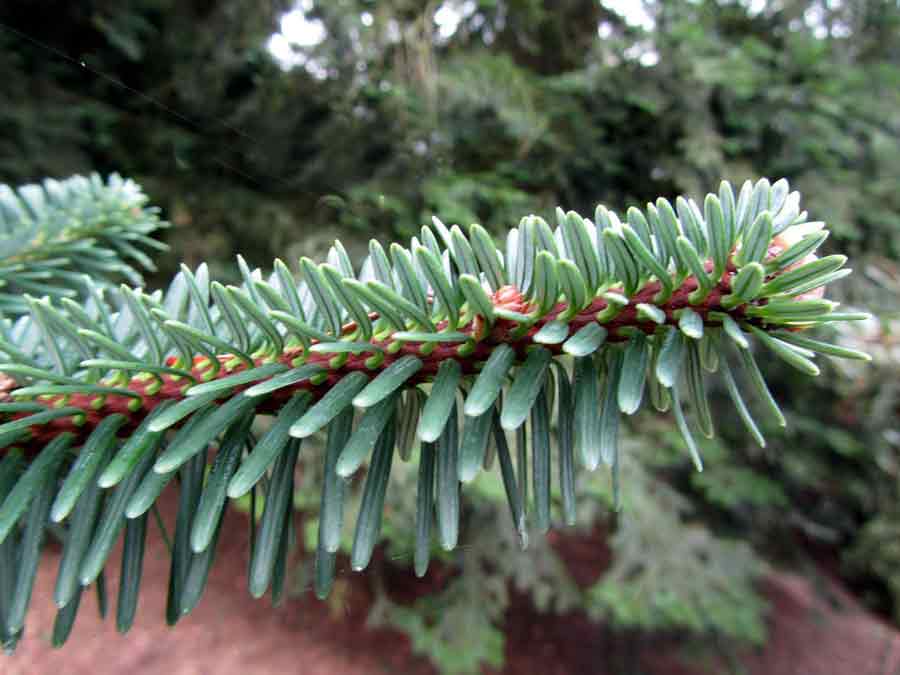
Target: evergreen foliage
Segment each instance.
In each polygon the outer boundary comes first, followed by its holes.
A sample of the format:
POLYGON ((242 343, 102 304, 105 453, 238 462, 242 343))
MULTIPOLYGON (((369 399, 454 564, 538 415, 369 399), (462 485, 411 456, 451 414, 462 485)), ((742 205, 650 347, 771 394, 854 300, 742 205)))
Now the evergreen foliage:
POLYGON ((166 250, 166 246, 149 235, 167 224, 160 220, 157 207, 146 207, 148 198, 134 181, 112 174, 105 182, 97 173, 87 177, 77 176, 61 181, 47 179, 41 184, 24 185, 15 190, 6 185, 0 185, 0 285, 0 311, 10 318, 30 311, 24 295, 45 296, 57 302, 83 297, 97 298, 98 289, 87 289, 89 285, 108 286, 111 278, 125 278, 135 285, 143 285, 143 279, 136 268, 155 272, 156 266, 144 249, 166 250))
MULTIPOLYGON (((610 466, 618 504, 621 419, 649 407, 671 412, 694 463, 703 468, 695 432, 711 438, 716 423, 707 398, 707 373, 720 372, 748 436, 764 445, 760 427, 785 423, 749 348, 756 342, 801 373, 818 374, 815 355, 867 360, 860 351, 806 337, 804 329, 866 318, 823 298, 824 286, 846 275, 844 255, 815 256, 825 237, 822 223, 809 222, 788 182, 763 180, 734 189, 725 181, 699 205, 685 196, 629 209, 624 219, 599 205, 592 220, 558 209, 556 229, 537 216, 524 217, 499 247, 478 224, 465 231, 435 219, 405 246, 371 244, 369 257, 357 272, 339 241, 322 264, 301 259, 299 284, 280 260, 268 277, 239 259, 240 286, 211 281, 207 267, 183 268, 163 293, 125 286, 94 294, 86 305, 24 295, 29 313, 4 319, 1 370, 8 377, 0 427, 4 456, 0 469, 0 583, 11 591, 1 619, 7 646, 13 648, 23 629, 43 535, 61 523, 66 533, 55 598, 60 610, 56 642, 64 643, 84 587, 100 583, 112 545, 124 531, 126 541, 117 625, 124 633, 133 621, 148 514, 164 487, 177 477, 181 487, 166 618, 172 624, 196 605, 203 591, 228 499, 264 490, 265 506, 255 534, 248 579, 251 595, 280 597, 291 534, 295 468, 306 439, 322 430, 326 436, 316 576, 317 593, 327 595, 333 580, 346 481, 368 461, 350 552, 352 568, 365 569, 379 539, 395 454, 407 459, 417 443, 416 573, 427 571, 433 536, 445 551, 457 546, 462 486, 479 476, 492 440, 514 529, 524 547, 530 525, 542 533, 553 524, 554 491, 558 489, 566 523, 575 521, 575 470, 610 466), (258 439, 253 435, 253 419, 264 414, 275 419, 258 439), (208 478, 205 471, 211 447, 218 449, 208 478), (561 470, 551 467, 555 445, 561 470)), ((82 240, 100 250, 147 226, 145 212, 133 209, 113 225, 113 236, 82 240)), ((686 625, 698 619, 675 604, 686 625)))
MULTIPOLYGON (((410 603, 396 597, 394 577, 406 571, 384 569, 373 577, 376 599, 367 618, 370 624, 392 626, 408 634, 414 650, 428 657, 442 673, 471 673, 486 665, 500 667, 505 654, 506 627, 515 594, 526 597, 537 611, 545 615, 585 612, 593 620, 605 622, 604 631, 615 640, 642 631, 678 631, 687 646, 758 643, 765 637, 765 602, 754 584, 767 567, 746 543, 722 536, 699 520, 690 500, 666 479, 655 476, 654 444, 626 436, 622 440, 622 507, 614 512, 614 495, 606 472, 577 472, 575 490, 577 497, 574 528, 566 530, 566 540, 576 548, 580 580, 570 571, 573 555, 568 546, 554 546, 548 537, 531 537, 526 552, 508 522, 507 500, 500 471, 482 471, 466 488, 464 523, 469 523, 463 545, 454 556, 440 550, 433 552, 438 566, 428 593, 410 603), (585 536, 593 540, 585 547, 582 543, 585 536)), ((398 464, 391 477, 393 489, 385 506, 392 516, 383 529, 386 562, 405 561, 409 556, 409 534, 416 520, 415 486, 418 468, 411 462, 398 464)), ((314 474, 317 455, 303 464, 299 508, 306 514, 315 514, 317 507, 301 495, 316 491, 320 477, 314 474)), ((307 519, 307 548, 312 553, 317 548, 318 520, 307 519)), ((359 495, 351 491, 345 503, 351 521, 359 505, 359 495)), ((565 514, 563 496, 558 485, 553 485, 553 503, 565 514)), ((611 654, 598 644, 596 663, 610 662, 611 654)), ((485 459, 488 470, 498 461, 494 447, 485 459)), ((349 554, 352 541, 348 532, 339 550, 349 554)), ((563 470, 556 452, 553 464, 563 470)), ((638 417, 637 425, 647 422, 647 417, 638 417)))

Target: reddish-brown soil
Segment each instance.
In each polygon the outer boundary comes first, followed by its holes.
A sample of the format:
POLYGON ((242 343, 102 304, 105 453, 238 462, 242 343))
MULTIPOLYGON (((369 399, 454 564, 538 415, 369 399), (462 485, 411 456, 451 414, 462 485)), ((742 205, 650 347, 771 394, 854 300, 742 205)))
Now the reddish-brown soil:
MULTIPOLYGON (((52 587, 58 556, 50 551, 41 569, 25 637, 13 657, 0 657, 0 673, 7 675, 79 675, 83 673, 145 675, 257 674, 301 672, 306 675, 382 673, 435 673, 425 659, 412 653, 409 641, 396 631, 368 628, 365 621, 371 600, 370 576, 343 574, 331 602, 320 603, 308 592, 288 600, 283 607, 272 609, 267 600, 255 601, 246 593, 246 536, 222 537, 220 553, 200 607, 170 630, 163 621, 168 566, 164 548, 155 530, 151 530, 138 620, 127 637, 116 634, 113 617, 100 622, 93 593, 88 594, 68 645, 56 651, 48 643, 53 621, 52 587)), ((804 579, 790 574, 775 574, 768 579, 765 591, 771 605, 770 640, 766 649, 733 655, 749 675, 891 675, 900 672, 900 633, 863 610, 850 596, 831 583, 824 594, 804 579)), ((524 598, 515 597, 507 616, 507 665, 503 672, 527 675, 584 674, 698 675, 709 672, 728 672, 725 656, 707 656, 701 661, 688 656, 671 636, 630 637, 612 634, 608 628, 590 623, 583 615, 543 616, 535 613, 524 598)), ((588 564, 603 565, 603 546, 597 544, 562 544, 578 578, 588 564)), ((231 514, 225 528, 245 532, 239 515, 231 514)), ((114 599, 117 578, 110 578, 110 597, 114 599)), ((398 595, 407 596, 411 589, 406 587, 398 595)))

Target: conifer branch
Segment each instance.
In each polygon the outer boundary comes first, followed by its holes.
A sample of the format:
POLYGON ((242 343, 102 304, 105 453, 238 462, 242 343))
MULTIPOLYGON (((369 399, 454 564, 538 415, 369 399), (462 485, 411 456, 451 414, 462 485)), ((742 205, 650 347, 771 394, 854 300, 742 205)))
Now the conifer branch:
POLYGON ((30 311, 25 294, 73 301, 98 294, 97 288, 116 278, 125 279, 136 285, 144 283, 138 268, 154 272, 156 267, 146 250, 164 251, 168 247, 149 235, 168 225, 158 217, 159 209, 146 206, 148 198, 134 181, 112 173, 105 182, 96 172, 88 177, 74 176, 61 181, 46 179, 41 185, 33 184, 14 188, 0 184, 0 289, 0 312, 10 318, 30 311))
MULTIPOLYGON (((846 275, 844 256, 814 256, 826 236, 821 223, 808 223, 786 181, 746 183, 736 197, 727 182, 700 207, 684 197, 627 210, 626 223, 601 206, 592 221, 558 210, 556 229, 532 215, 509 233, 503 254, 482 227, 448 228, 437 219, 405 248, 394 243, 387 253, 376 241, 358 274, 338 241, 323 264, 302 259, 299 284, 281 260, 267 279, 238 259, 244 284, 227 287, 209 280, 206 266, 182 270, 165 293, 150 294, 125 286, 87 310, 77 311, 61 302, 26 297, 30 312, 10 327, 0 347, 10 358, 0 369, 14 379, 0 407, 0 447, 7 447, 0 471, 0 548, 31 540, 45 512, 69 527, 70 566, 60 572, 57 602, 64 611, 102 571, 113 542, 127 525, 131 538, 166 484, 179 474, 182 497, 175 537, 168 617, 173 622, 197 604, 229 497, 240 498, 267 476, 266 504, 250 563, 249 589, 256 597, 266 592, 287 548, 294 468, 302 440, 324 429, 327 435, 325 491, 317 563, 317 593, 328 593, 341 526, 342 482, 369 460, 351 559, 354 570, 366 567, 376 543, 395 449, 406 459, 415 443, 422 448, 419 493, 434 501, 439 544, 452 550, 458 535, 460 486, 478 475, 493 436, 514 524, 524 545, 528 528, 522 485, 533 481, 534 526, 543 532, 553 524, 549 455, 555 449, 568 469, 558 475, 567 521, 574 512, 574 469, 608 465, 618 486, 620 418, 647 406, 671 411, 698 468, 703 467, 692 429, 711 437, 714 423, 706 397, 705 373, 720 370, 749 436, 765 443, 729 363, 738 358, 764 414, 785 423, 749 349, 754 339, 800 371, 816 375, 815 354, 864 359, 863 353, 796 335, 799 330, 865 316, 843 313, 823 297, 825 285, 846 275), (505 433, 522 431, 531 430, 530 461, 511 462, 505 433), (254 444, 249 422, 259 414, 276 416, 271 428, 254 444), (208 448, 217 447, 216 460, 204 484, 208 448)), ((425 503, 417 511, 416 571, 425 573, 431 541, 431 508, 425 503)), ((24 613, 1 617, 12 639, 21 630, 24 613)), ((15 597, 28 607, 27 571, 15 597)), ((129 569, 140 569, 140 559, 128 559, 129 569)))

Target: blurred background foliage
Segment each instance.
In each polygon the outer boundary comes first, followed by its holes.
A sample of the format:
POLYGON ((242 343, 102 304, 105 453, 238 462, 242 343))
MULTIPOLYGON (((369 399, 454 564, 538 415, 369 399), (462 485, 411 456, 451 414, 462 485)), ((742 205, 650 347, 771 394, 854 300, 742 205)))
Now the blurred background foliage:
MULTIPOLYGON (((163 283, 181 260, 210 262, 219 276, 235 276, 234 253, 264 267, 276 256, 321 255, 338 235, 358 257, 370 235, 385 240, 412 234, 434 214, 449 223, 480 222, 498 234, 531 211, 550 218, 556 204, 590 214, 598 201, 617 209, 662 195, 701 194, 724 178, 739 183, 747 178, 785 176, 803 193, 812 218, 825 220, 834 232, 827 246, 851 254, 859 273, 832 294, 879 317, 843 338, 874 353, 872 366, 829 366, 816 381, 769 369, 779 398, 788 410, 789 430, 770 433, 768 449, 751 448, 728 411, 718 411, 721 445, 706 445, 707 472, 693 473, 668 422, 641 416, 633 423, 621 512, 614 514, 607 475, 583 479, 577 537, 590 538, 604 550, 593 578, 576 580, 565 563, 564 547, 535 536, 527 553, 519 554, 498 483, 488 474, 467 494, 466 545, 459 555, 442 559, 448 581, 433 593, 401 602, 379 572, 372 618, 410 633, 414 646, 449 673, 503 661, 503 619, 511 590, 527 594, 541 611, 581 610, 621 631, 673 631, 760 643, 765 639, 764 604, 755 582, 772 566, 793 566, 814 575, 839 576, 877 611, 900 621, 900 383, 898 324, 900 227, 900 5, 894 0, 560 0, 391 0, 158 0, 55 2, 51 0, 7 0, 0 5, 0 182, 13 184, 95 170, 137 178, 175 227, 165 233, 175 253, 162 261, 155 283, 163 283)), ((385 533, 387 551, 403 546, 414 509, 412 488, 392 509, 385 533)), ((308 538, 314 541, 317 509, 301 486, 297 500, 308 538)), ((392 480, 413 482, 415 461, 398 468, 392 480)), ((303 464, 303 486, 317 480, 317 462, 303 464)), ((395 550, 396 565, 409 566, 409 551, 395 550)))

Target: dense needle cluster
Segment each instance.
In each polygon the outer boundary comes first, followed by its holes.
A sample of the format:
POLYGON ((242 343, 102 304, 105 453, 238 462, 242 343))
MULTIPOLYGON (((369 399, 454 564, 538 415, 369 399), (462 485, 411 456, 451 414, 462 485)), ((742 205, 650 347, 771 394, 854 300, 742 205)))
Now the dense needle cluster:
MULTIPOLYGON (((575 471, 608 465, 618 481, 620 418, 648 406, 672 414, 698 469, 703 467, 693 432, 712 437, 714 426, 706 395, 706 373, 719 372, 749 435, 765 444, 747 400, 781 425, 785 422, 752 355, 753 340, 806 374, 816 374, 815 354, 864 359, 866 355, 806 336, 802 329, 865 316, 843 313, 823 297, 823 286, 848 274, 843 255, 815 256, 827 236, 822 223, 808 222, 786 181, 745 183, 737 195, 726 181, 700 205, 685 197, 628 209, 624 219, 599 205, 592 220, 558 209, 556 228, 532 215, 509 232, 502 251, 483 227, 447 227, 437 219, 406 247, 370 242, 369 256, 357 272, 338 241, 323 264, 301 259, 298 278, 278 259, 269 277, 238 260, 244 281, 237 287, 210 281, 206 266, 181 270, 165 293, 109 285, 102 280, 123 270, 125 258, 149 264, 136 244, 157 246, 147 235, 162 223, 118 180, 79 183, 82 190, 94 187, 111 212, 132 214, 66 243, 116 257, 89 282, 70 271, 81 258, 32 261, 79 285, 42 287, 11 252, 28 244, 39 258, 39 241, 7 224, 0 277, 22 279, 15 300, 5 299, 0 349, 6 356, 0 418, 0 631, 10 649, 23 631, 42 539, 48 529, 65 539, 54 597, 60 609, 54 640, 65 642, 85 586, 101 584, 109 552, 125 531, 116 625, 125 632, 134 620, 148 519, 160 493, 175 479, 180 487, 166 619, 173 623, 193 608, 202 596, 228 500, 260 492, 266 504, 254 536, 249 574, 251 594, 281 596, 292 523, 293 473, 304 438, 325 433, 324 476, 316 567, 316 592, 323 597, 331 587, 343 523, 343 499, 348 480, 367 463, 351 556, 353 569, 366 568, 378 539, 394 455, 419 461, 414 566, 420 576, 427 570, 433 537, 447 551, 457 544, 462 486, 497 462, 523 547, 530 528, 546 532, 556 516, 568 525, 575 520, 575 471), (253 424, 260 414, 274 417, 260 434, 253 424)), ((14 224, 31 200, 54 200, 50 184, 21 191, 0 190, 0 213, 14 224)))

